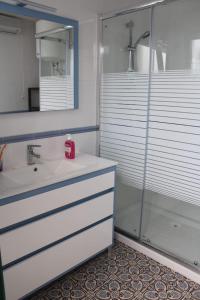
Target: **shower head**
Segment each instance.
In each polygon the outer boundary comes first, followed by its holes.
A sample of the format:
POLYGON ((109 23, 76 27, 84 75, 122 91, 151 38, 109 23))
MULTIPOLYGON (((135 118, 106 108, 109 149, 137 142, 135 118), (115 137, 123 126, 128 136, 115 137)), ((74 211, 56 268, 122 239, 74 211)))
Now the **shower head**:
POLYGON ((135 43, 133 48, 136 49, 138 44, 139 44, 142 39, 145 39, 149 37, 150 35, 150 31, 147 31, 145 32, 139 37, 135 43))
POLYGON ((149 37, 150 35, 150 31, 146 31, 142 36, 143 39, 145 39, 149 37))
POLYGON ((131 20, 125 24, 126 28, 128 28, 129 34, 129 43, 128 48, 133 46, 133 32, 134 22, 131 20))
POLYGON ((145 31, 136 41, 134 45, 133 44, 133 30, 134 24, 132 20, 130 20, 127 24, 126 22, 126 26, 129 30, 129 44, 126 50, 128 50, 129 54, 129 61, 128 72, 133 72, 134 70, 134 65, 135 53, 137 49, 137 47, 141 40, 144 39, 148 38, 150 35, 150 31, 145 31))

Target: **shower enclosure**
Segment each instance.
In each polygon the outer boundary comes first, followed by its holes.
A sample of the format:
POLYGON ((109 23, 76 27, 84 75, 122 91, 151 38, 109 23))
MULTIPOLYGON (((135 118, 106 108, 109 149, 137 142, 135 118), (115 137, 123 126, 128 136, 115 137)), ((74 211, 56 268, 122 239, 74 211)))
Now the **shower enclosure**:
POLYGON ((163 1, 163 3, 136 10, 133 10, 106 17, 102 22, 102 69, 100 109, 100 156, 118 161, 117 175, 116 212, 116 220, 115 225, 117 230, 127 235, 166 253, 200 270, 200 111, 200 0, 176 0, 174 1, 163 1))

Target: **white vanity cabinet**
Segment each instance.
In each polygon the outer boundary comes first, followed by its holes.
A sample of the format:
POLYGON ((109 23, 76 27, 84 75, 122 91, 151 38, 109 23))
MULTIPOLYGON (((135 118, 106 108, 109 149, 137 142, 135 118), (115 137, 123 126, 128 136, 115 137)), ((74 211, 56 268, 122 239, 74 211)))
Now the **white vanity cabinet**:
POLYGON ((48 186, 10 197, 2 202, 0 206, 0 224, 1 266, 6 300, 16 300, 24 298, 38 289, 56 279, 97 254, 111 246, 113 242, 113 218, 114 196, 115 174, 115 165, 89 173, 48 186))

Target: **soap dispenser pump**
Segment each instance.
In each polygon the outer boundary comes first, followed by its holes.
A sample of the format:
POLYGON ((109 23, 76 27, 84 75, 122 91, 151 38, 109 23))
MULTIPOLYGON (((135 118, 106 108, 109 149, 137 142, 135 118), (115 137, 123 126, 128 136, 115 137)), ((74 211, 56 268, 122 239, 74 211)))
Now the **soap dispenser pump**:
POLYGON ((72 139, 71 135, 67 135, 67 140, 65 142, 66 151, 65 152, 65 157, 68 159, 75 159, 75 143, 72 139))

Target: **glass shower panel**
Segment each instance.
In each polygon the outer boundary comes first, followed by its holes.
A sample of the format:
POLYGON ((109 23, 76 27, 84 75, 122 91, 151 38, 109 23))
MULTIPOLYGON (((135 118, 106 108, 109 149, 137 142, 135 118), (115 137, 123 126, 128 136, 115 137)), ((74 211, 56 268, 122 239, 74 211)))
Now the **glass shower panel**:
POLYGON ((149 47, 150 33, 150 9, 140 11, 108 19, 103 21, 103 67, 101 99, 100 144, 100 155, 105 158, 112 159, 118 162, 116 181, 117 190, 116 197, 116 226, 121 230, 133 236, 139 237, 139 231, 141 219, 141 211, 142 195, 144 179, 144 168, 146 143, 147 121, 148 88, 149 76, 149 61, 150 51, 149 47))
POLYGON ((144 242, 175 256, 188 263, 200 267, 200 171, 200 20, 199 16, 200 10, 200 0, 184 1, 175 1, 168 4, 155 7, 153 16, 152 55, 152 67, 150 100, 149 123, 147 150, 147 160, 145 178, 145 185, 143 219, 141 237, 144 242))

